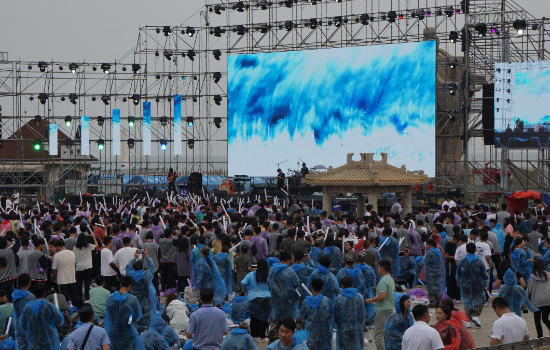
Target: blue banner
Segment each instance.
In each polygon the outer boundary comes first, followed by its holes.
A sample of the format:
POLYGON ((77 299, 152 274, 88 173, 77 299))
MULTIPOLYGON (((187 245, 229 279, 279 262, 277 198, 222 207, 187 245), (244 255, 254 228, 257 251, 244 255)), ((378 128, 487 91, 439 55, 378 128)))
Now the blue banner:
POLYGON ((181 127, 181 95, 174 95, 174 151, 174 155, 182 155, 182 143, 181 136, 182 132, 181 127))
POLYGON ((152 129, 151 122, 151 102, 143 102, 143 126, 142 130, 143 144, 143 155, 151 155, 151 127, 152 129))
POLYGON ((81 116, 81 155, 88 155, 90 154, 89 145, 89 117, 87 116, 81 116))
POLYGON ((120 122, 121 124, 120 115, 120 109, 113 109, 112 112, 112 155, 121 155, 121 138, 120 140, 121 134, 121 127, 120 122))
POLYGON ((49 125, 49 154, 52 156, 57 156, 58 154, 58 125, 53 123, 49 125))

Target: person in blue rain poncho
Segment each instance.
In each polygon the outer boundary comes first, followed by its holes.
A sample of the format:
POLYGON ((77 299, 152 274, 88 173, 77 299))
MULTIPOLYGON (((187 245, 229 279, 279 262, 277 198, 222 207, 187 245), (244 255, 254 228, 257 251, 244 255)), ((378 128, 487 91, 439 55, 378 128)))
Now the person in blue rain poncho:
POLYGON ((380 245, 379 249, 380 259, 385 259, 391 261, 391 267, 390 274, 393 279, 395 276, 400 274, 400 264, 395 263, 399 260, 399 249, 400 245, 398 240, 392 237, 393 232, 391 227, 386 227, 383 231, 384 236, 380 238, 380 245))
POLYGON ((534 257, 533 253, 527 247, 522 237, 516 237, 514 241, 514 249, 511 255, 512 269, 520 274, 524 279, 528 285, 532 269, 532 261, 531 261, 534 257))
POLYGON ((196 282, 197 290, 201 290, 206 287, 214 289, 214 305, 218 305, 222 304, 226 296, 226 285, 222 278, 217 266, 214 262, 208 247, 205 246, 201 248, 202 258, 197 265, 196 274, 196 282))
MULTIPOLYGON (((360 270, 362 274, 365 281, 365 286, 363 291, 363 295, 364 299, 370 299, 374 297, 373 287, 376 287, 377 282, 376 279, 376 275, 374 271, 370 266, 365 263, 366 259, 366 255, 364 252, 360 252, 357 259, 358 263, 354 266, 360 270)), ((371 326, 375 325, 374 324, 375 311, 374 306, 371 302, 370 304, 365 304, 366 310, 367 321, 367 325, 371 326)))
POLYGON ((429 300, 429 307, 436 307, 441 302, 441 296, 446 289, 446 273, 443 256, 440 249, 437 247, 437 243, 432 239, 427 241, 428 250, 424 258, 424 262, 426 275, 427 289, 429 300))
POLYGON ((198 244, 197 245, 191 252, 192 255, 190 259, 192 264, 193 282, 193 286, 197 289, 196 281, 197 271, 197 267, 202 257, 201 252, 201 248, 205 246, 205 240, 204 236, 200 235, 197 239, 198 244))
POLYGON ((409 297, 406 295, 398 293, 394 293, 394 302, 395 312, 387 319, 385 326, 385 350, 402 350, 402 339, 406 330, 414 324, 414 320, 410 312, 411 303, 409 297))
POLYGON ((230 295, 233 291, 233 279, 232 268, 231 263, 229 257, 229 250, 227 246, 223 246, 221 253, 216 254, 213 259, 217 266, 221 276, 225 283, 226 289, 226 293, 230 295))
POLYGON ((247 293, 248 307, 251 321, 250 326, 251 336, 255 338, 265 338, 267 329, 269 324, 269 320, 272 309, 271 298, 271 294, 268 283, 268 279, 269 269, 266 260, 262 259, 257 260, 257 269, 254 271, 247 274, 241 283, 243 291, 247 293))
POLYGON ((296 331, 296 322, 291 318, 286 318, 280 321, 280 327, 277 334, 279 339, 270 344, 265 350, 308 350, 308 347, 303 343, 308 337, 307 331, 296 331))
POLYGON ((364 287, 365 289, 365 281, 363 275, 359 269, 355 267, 353 259, 350 255, 344 256, 344 261, 347 265, 339 271, 336 276, 339 286, 343 278, 348 277, 352 278, 354 288, 357 289, 360 294, 365 294, 364 287))
POLYGON ((349 277, 342 278, 342 290, 336 298, 334 305, 334 321, 336 328, 336 337, 337 350, 359 350, 364 349, 364 324, 365 316, 364 299, 357 289, 353 287, 353 280, 349 277))
MULTIPOLYGON (((173 330, 167 325, 167 321, 161 316, 157 316, 153 321, 150 328, 148 330, 141 334, 141 339, 146 350, 172 350, 174 346, 178 350, 180 347, 180 343, 179 339, 173 330)), ((168 317, 164 315, 166 318, 168 317)))
POLYGON ((540 260, 542 260, 544 267, 546 271, 550 271, 548 264, 550 261, 550 238, 547 237, 539 243, 537 249, 540 255, 540 260))
POLYGON ((110 346, 110 350, 125 350, 129 349, 138 350, 143 350, 145 349, 136 328, 135 324, 142 316, 141 308, 137 298, 129 293, 134 283, 133 277, 125 275, 120 279, 121 286, 120 290, 113 293, 107 299, 103 326, 107 333, 111 342, 110 346))
POLYGON ((330 258, 331 262, 329 269, 332 274, 336 275, 338 271, 342 268, 342 256, 341 251, 338 247, 334 246, 334 240, 333 236, 329 236, 325 242, 325 247, 323 248, 324 254, 330 258))
POLYGON ((280 263, 279 259, 276 257, 268 257, 266 260, 268 266, 270 270, 274 264, 276 264, 280 263))
POLYGON ((291 259, 289 253, 282 253, 280 259, 282 263, 274 265, 268 276, 268 284, 270 289, 273 307, 272 309, 271 318, 273 321, 273 326, 269 335, 270 341, 274 341, 278 333, 281 320, 289 317, 295 319, 299 317, 299 309, 298 307, 300 295, 297 290, 300 285, 298 277, 294 271, 289 267, 291 259))
POLYGON ((142 317, 135 324, 139 331, 146 329, 157 315, 157 311, 161 309, 160 303, 156 296, 156 293, 152 281, 154 277, 155 269, 155 265, 152 259, 148 257, 147 251, 144 249, 143 254, 146 259, 147 271, 144 270, 143 262, 136 259, 140 256, 137 251, 136 251, 132 260, 126 265, 126 275, 132 277, 134 281, 130 294, 134 295, 139 301, 142 313, 142 317))
MULTIPOLYGON (((299 250, 294 253, 295 263, 291 267, 297 275, 299 279, 300 285, 302 284, 307 285, 310 276, 315 269, 304 264, 304 251, 299 250)), ((300 286, 299 290, 301 295, 300 299, 299 308, 302 305, 307 295, 307 294, 300 286)))
POLYGON ((250 318, 248 307, 248 300, 246 296, 238 295, 233 299, 228 315, 228 317, 234 324, 238 324, 250 318))
POLYGON ((244 329, 240 328, 230 330, 232 331, 227 335, 222 344, 221 350, 259 350, 253 339, 251 335, 244 329))
POLYGON ((538 309, 531 302, 525 290, 521 286, 517 285, 517 278, 514 272, 510 268, 504 273, 503 280, 505 285, 500 287, 499 293, 499 297, 504 297, 507 301, 509 305, 510 310, 520 317, 522 316, 522 305, 525 305, 530 311, 534 313, 538 311, 538 309))
MULTIPOLYGON (((479 318, 481 314, 485 300, 485 290, 488 290, 489 281, 489 277, 486 270, 484 262, 476 254, 476 248, 475 243, 468 243, 466 246, 466 254, 465 258, 461 259, 458 264, 456 274, 456 278, 460 291, 461 298, 463 302, 466 315, 476 326, 480 326, 479 318)), ((471 323, 467 322, 467 327, 471 327, 471 323)))
POLYGON ((411 253, 411 250, 408 248, 404 248, 404 255, 399 257, 398 263, 400 264, 399 274, 396 274, 396 283, 398 282, 402 284, 407 285, 411 288, 414 280, 416 263, 415 259, 411 253))
POLYGON ((28 339, 28 347, 24 348, 29 350, 60 349, 59 335, 57 329, 60 326, 65 322, 62 314, 56 306, 48 302, 43 299, 46 293, 46 285, 43 283, 38 283, 33 287, 33 291, 37 299, 28 303, 22 310, 19 320, 19 328, 28 339))
POLYGON ((324 282, 320 279, 316 278, 311 281, 311 288, 312 296, 307 296, 300 310, 300 316, 305 322, 305 328, 309 335, 306 344, 310 349, 327 350, 332 350, 333 326, 333 311, 332 302, 326 297, 322 295, 324 282))
POLYGON ((499 223, 492 227, 491 231, 496 234, 500 251, 503 252, 504 250, 504 244, 506 236, 505 232, 502 229, 502 227, 503 223, 499 223))
POLYGON ((22 311, 27 304, 32 301, 36 300, 34 294, 30 293, 29 290, 31 283, 31 279, 29 274, 24 273, 19 276, 18 281, 20 289, 15 289, 12 293, 12 301, 14 310, 15 318, 15 335, 17 344, 19 349, 26 349, 28 345, 28 340, 27 338, 20 328, 19 321, 22 311))
POLYGON ((337 295, 341 292, 338 281, 335 276, 331 273, 329 269, 330 263, 330 257, 324 255, 319 261, 317 267, 317 271, 315 271, 311 274, 306 287, 311 288, 311 281, 316 278, 323 280, 324 284, 323 295, 330 299, 333 305, 337 295))
POLYGON ((324 244, 324 240, 321 238, 319 238, 315 240, 315 244, 314 246, 310 248, 309 255, 309 259, 307 262, 308 267, 316 268, 320 258, 325 255, 325 251, 323 250, 324 244))

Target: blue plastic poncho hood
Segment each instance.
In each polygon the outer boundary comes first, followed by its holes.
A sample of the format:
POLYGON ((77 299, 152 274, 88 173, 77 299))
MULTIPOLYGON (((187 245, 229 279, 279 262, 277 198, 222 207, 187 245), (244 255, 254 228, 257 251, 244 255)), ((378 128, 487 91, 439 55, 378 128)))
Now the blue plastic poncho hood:
POLYGON ((268 266, 271 266, 275 264, 279 264, 281 262, 275 257, 268 257, 266 260, 268 264, 268 266))
POLYGON ((515 274, 512 269, 508 269, 504 275, 503 278, 504 283, 509 286, 513 286, 517 285, 517 279, 515 274))
POLYGON ((474 261, 478 260, 479 258, 480 257, 474 254, 467 253, 467 255, 465 257, 468 262, 468 263, 472 263, 474 261))
POLYGON ((216 254, 216 256, 218 260, 222 260, 228 258, 229 255, 226 253, 220 253, 216 254))
POLYGON ((320 264, 318 264, 317 269, 318 267, 318 272, 322 274, 327 274, 331 271, 320 264))
POLYGON ((121 295, 118 291, 117 291, 112 294, 114 300, 118 302, 123 302, 127 300, 129 293, 125 293, 121 295))
POLYGON ((319 247, 311 247, 309 253, 310 258, 314 258, 314 256, 322 249, 319 247))
POLYGON ((240 328, 236 328, 231 330, 231 334, 239 335, 243 334, 247 334, 248 332, 244 329, 240 328))
POLYGON ((350 299, 352 299, 358 292, 359 291, 355 288, 347 288, 341 291, 342 296, 343 295, 350 299))
POLYGON ((352 269, 345 267, 346 272, 353 278, 356 278, 360 272, 360 270, 356 268, 352 269))
POLYGON ((295 263, 297 264, 293 264, 291 267, 294 271, 298 272, 304 269, 305 267, 306 266, 302 263, 295 263))
POLYGON ((43 299, 39 299, 28 303, 27 305, 30 307, 36 317, 39 313, 41 308, 45 301, 43 299))
POLYGON ((12 301, 14 301, 18 299, 22 298, 26 296, 30 293, 28 290, 24 290, 16 289, 12 292, 12 301))
POLYGON ((314 309, 317 309, 318 306, 321 301, 323 296, 322 294, 319 294, 315 296, 307 296, 306 299, 306 303, 314 309))
POLYGON ((394 304, 395 312, 399 313, 403 312, 401 311, 400 302, 401 298, 405 295, 400 293, 394 292, 394 304))
POLYGON ((293 341, 292 346, 294 346, 305 342, 308 338, 309 334, 308 332, 304 330, 299 330, 301 331, 296 331, 295 335, 291 338, 293 338, 293 341))
POLYGON ((139 270, 137 271, 133 271, 131 274, 135 282, 139 282, 144 276, 145 275, 145 271, 143 270, 139 270))
POLYGON ((290 267, 287 265, 282 263, 278 263, 273 265, 273 270, 275 274, 279 273, 282 270, 290 267))

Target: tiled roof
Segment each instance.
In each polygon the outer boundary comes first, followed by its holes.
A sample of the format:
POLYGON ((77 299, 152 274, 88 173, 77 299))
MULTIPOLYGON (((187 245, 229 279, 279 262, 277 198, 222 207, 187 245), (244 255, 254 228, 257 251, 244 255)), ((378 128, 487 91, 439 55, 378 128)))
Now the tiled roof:
MULTIPOLYGON (((49 122, 45 120, 41 120, 40 125, 36 126, 33 119, 24 125, 18 130, 3 142, 3 146, 0 150, 0 160, 12 160, 32 162, 43 161, 54 161, 58 159, 62 160, 61 153, 68 148, 61 146, 65 144, 65 140, 69 138, 62 130, 58 129, 58 156, 51 156, 44 146, 39 152, 33 149, 34 140, 41 140, 43 144, 47 144, 48 138, 49 122), (30 140, 28 141, 10 141, 12 140, 30 140)), ((77 147, 73 146, 70 151, 75 153, 74 156, 64 156, 63 160, 70 160, 72 159, 84 162, 98 162, 97 158, 90 156, 81 156, 77 153, 77 147)))
POLYGON ((386 186, 423 184, 428 182, 428 176, 422 171, 407 171, 404 166, 398 168, 387 164, 387 154, 382 153, 382 161, 373 161, 374 153, 361 153, 361 161, 352 161, 353 153, 347 155, 347 164, 337 168, 330 167, 326 172, 310 172, 304 181, 313 185, 335 185, 371 186, 380 185, 386 186))

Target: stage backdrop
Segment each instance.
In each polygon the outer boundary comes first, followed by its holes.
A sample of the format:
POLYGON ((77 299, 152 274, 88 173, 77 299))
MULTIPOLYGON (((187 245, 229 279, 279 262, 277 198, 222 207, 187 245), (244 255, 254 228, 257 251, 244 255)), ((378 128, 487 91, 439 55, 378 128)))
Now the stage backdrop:
POLYGON ((277 162, 285 173, 288 168, 299 169, 297 163, 306 162, 308 167, 320 165, 337 167, 346 163, 346 153, 355 153, 358 160, 360 152, 388 153, 390 163, 397 166, 406 165, 408 170, 424 170, 430 176, 435 176, 435 97, 436 41, 425 42, 274 53, 228 56, 228 175, 244 174, 252 176, 276 176, 277 162))
POLYGON ((550 61, 531 61, 527 62, 499 63, 495 64, 495 146, 507 148, 533 148, 550 147, 550 109, 548 105, 550 98, 550 61))

